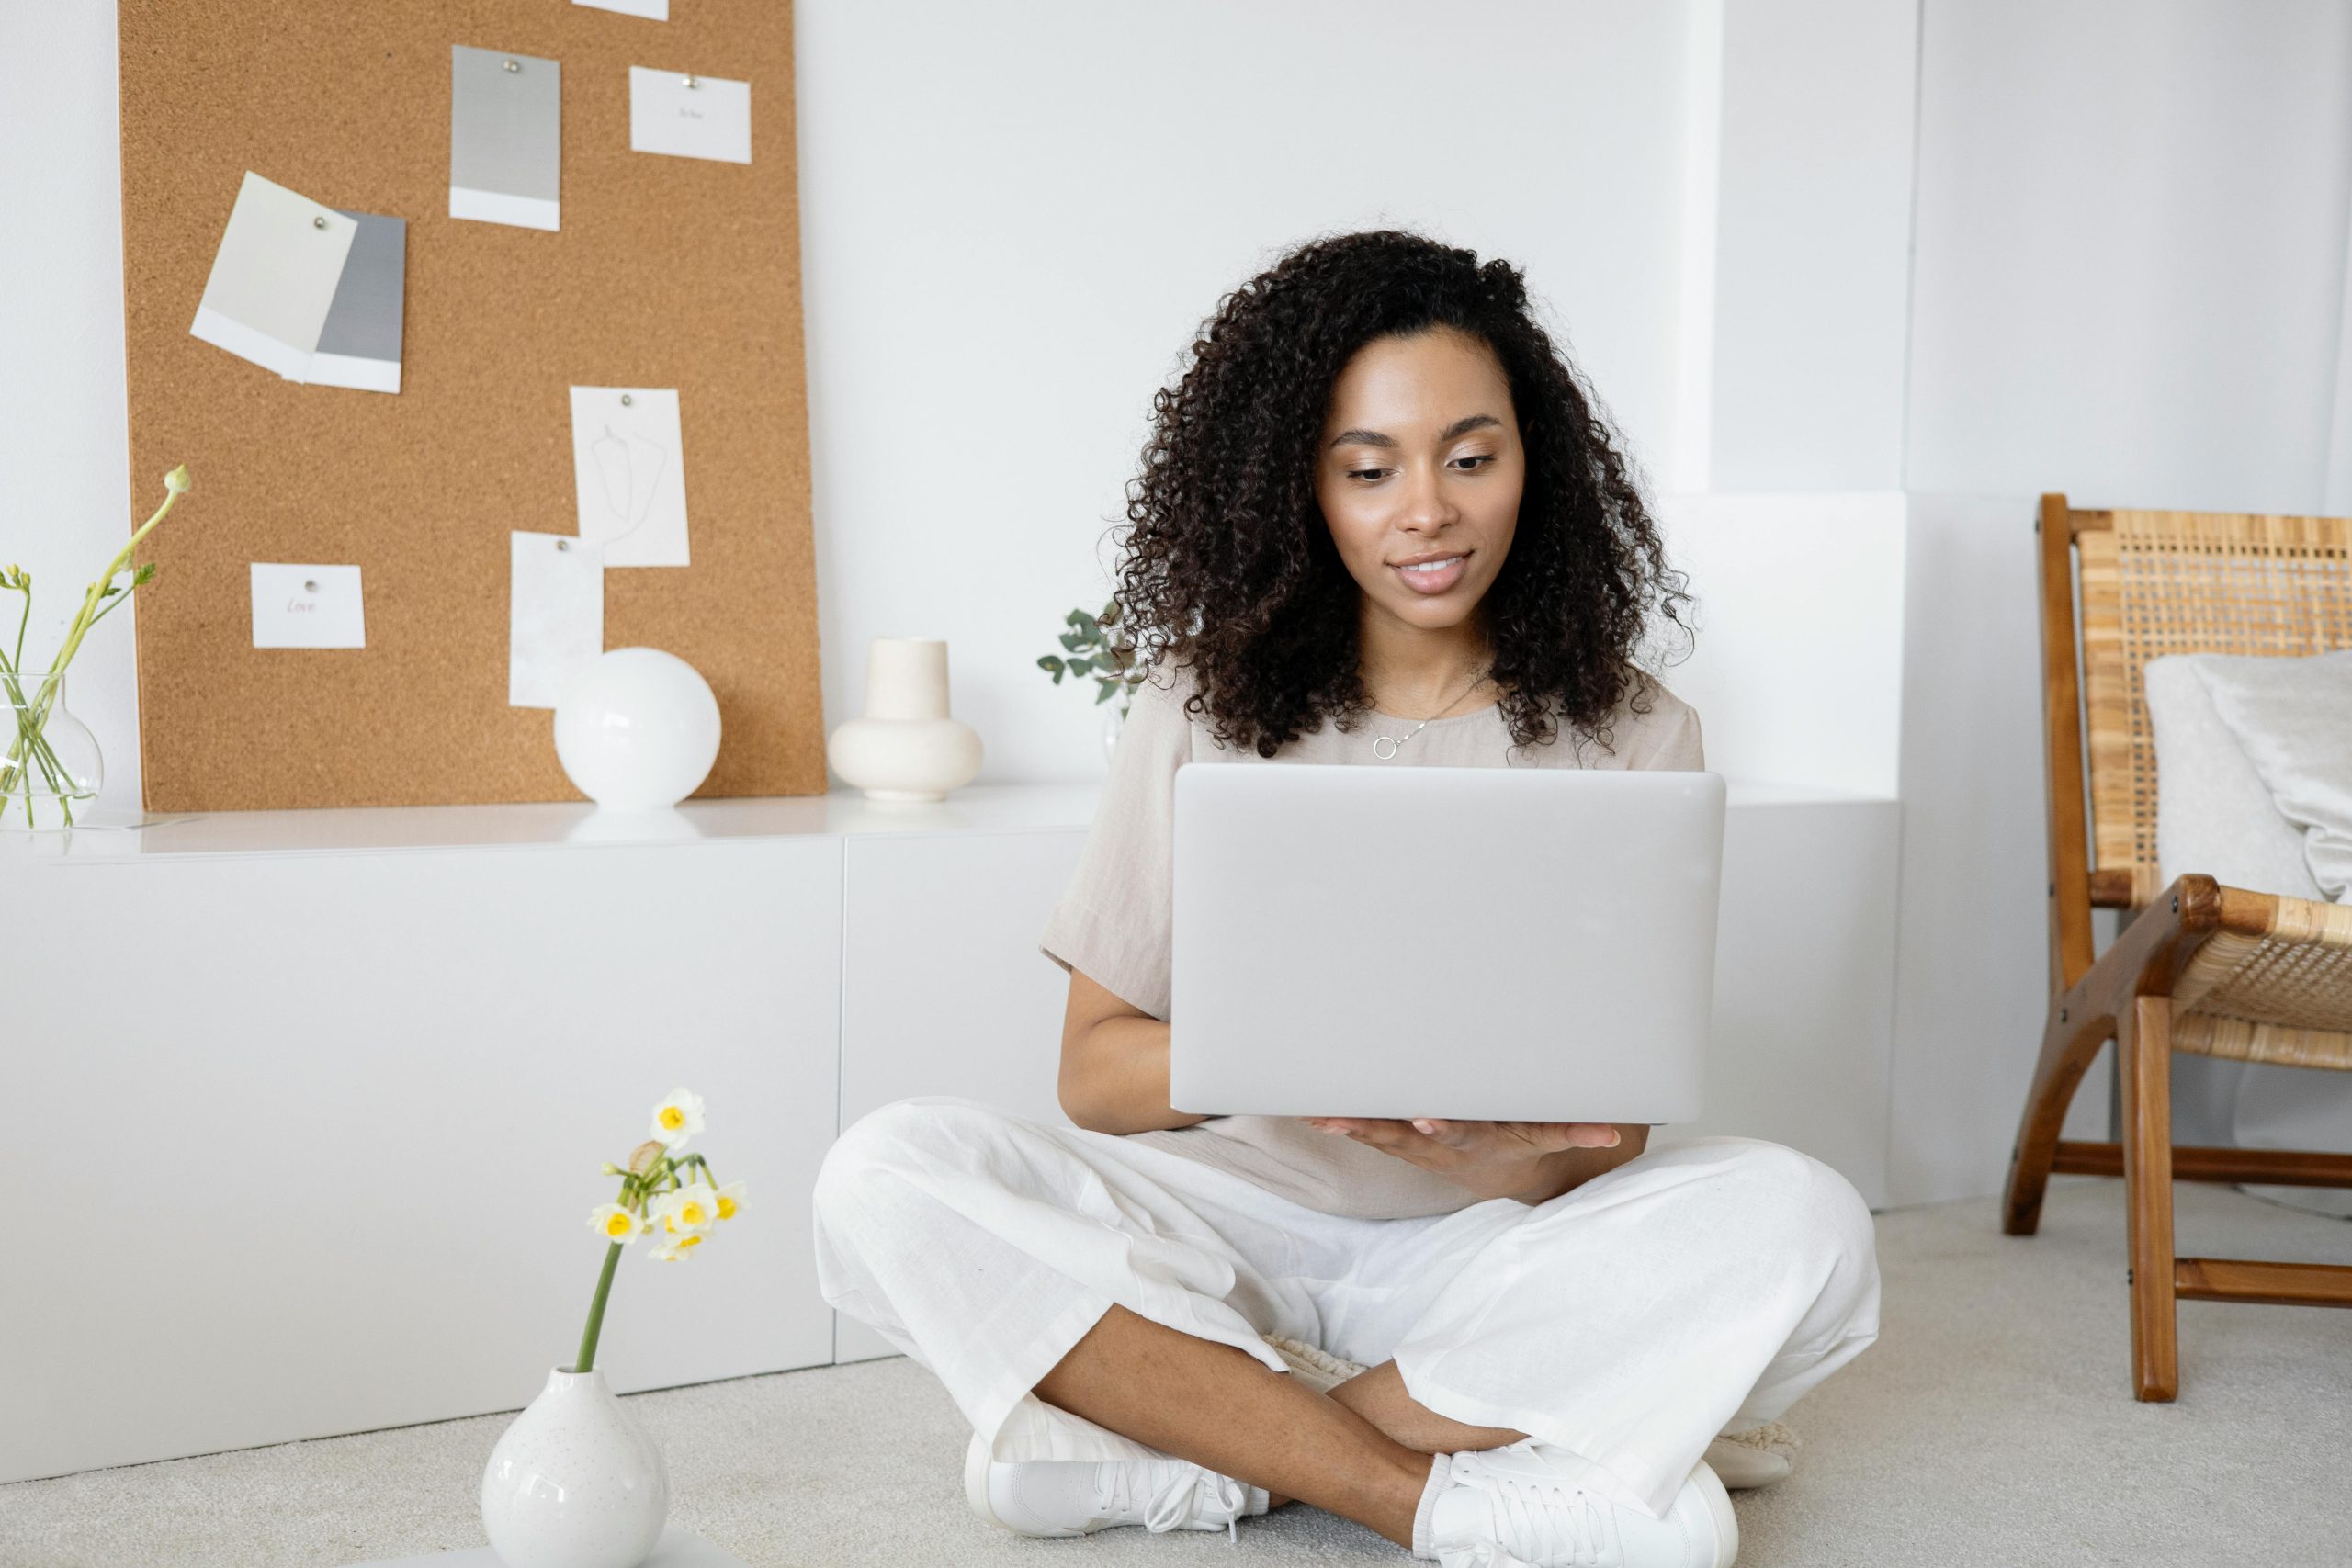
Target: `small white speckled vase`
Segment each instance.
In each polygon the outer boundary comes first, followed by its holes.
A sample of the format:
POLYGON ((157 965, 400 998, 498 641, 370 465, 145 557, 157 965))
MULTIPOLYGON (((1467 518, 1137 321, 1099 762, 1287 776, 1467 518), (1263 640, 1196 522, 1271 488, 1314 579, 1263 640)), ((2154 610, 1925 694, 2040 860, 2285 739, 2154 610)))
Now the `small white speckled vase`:
POLYGON ((491 1546, 507 1568, 638 1568, 651 1552, 666 1519, 670 1489, 662 1450, 609 1389, 600 1370, 582 1374, 557 1366, 542 1392, 501 1436, 483 1475, 481 1497, 481 1516, 491 1546))

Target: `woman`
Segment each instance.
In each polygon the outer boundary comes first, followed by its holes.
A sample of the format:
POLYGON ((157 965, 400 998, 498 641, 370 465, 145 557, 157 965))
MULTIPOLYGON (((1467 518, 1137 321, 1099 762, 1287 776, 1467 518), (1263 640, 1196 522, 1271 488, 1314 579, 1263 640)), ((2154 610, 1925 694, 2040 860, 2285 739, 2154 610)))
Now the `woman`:
MULTIPOLYGON (((827 1158, 816 1192, 820 1276, 827 1299, 933 1369, 974 1426, 967 1492, 982 1516, 1026 1534, 1071 1535, 1118 1524, 1218 1529, 1295 1497, 1362 1522, 1419 1555, 1453 1563, 1615 1563, 1725 1568, 1737 1535, 1722 1483, 1702 1458, 1719 1433, 1757 1429, 1875 1338, 1878 1285, 1868 1212, 1841 1177, 1793 1150, 1723 1137, 1648 1152, 1646 1126, 1193 1116, 1170 1109, 1167 1089, 1172 775, 1188 761, 1702 768, 1697 717, 1635 663, 1646 634, 1681 631, 1682 593, 1623 461, 1571 368, 1534 320, 1518 270, 1411 234, 1374 231, 1311 243, 1227 298, 1197 339, 1181 381, 1162 392, 1129 506, 1118 626, 1151 677, 1136 694, 1077 873, 1040 944, 1070 975, 1058 1096, 1076 1130, 1034 1124, 967 1101, 930 1098, 883 1108, 846 1132, 827 1158), (1364 1365, 1334 1384, 1334 1357, 1364 1365)), ((1442 983, 1444 952, 1476 933, 1406 927, 1396 942, 1400 983, 1442 983)))

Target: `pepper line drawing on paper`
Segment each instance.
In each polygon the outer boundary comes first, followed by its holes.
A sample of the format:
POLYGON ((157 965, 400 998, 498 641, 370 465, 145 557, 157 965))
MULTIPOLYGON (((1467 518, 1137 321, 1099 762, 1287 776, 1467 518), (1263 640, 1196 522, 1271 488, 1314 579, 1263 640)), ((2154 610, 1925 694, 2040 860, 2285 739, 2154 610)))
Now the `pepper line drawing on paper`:
POLYGON ((657 493, 658 482, 671 455, 663 446, 634 433, 623 438, 607 423, 589 448, 600 479, 600 491, 612 525, 598 532, 599 540, 608 544, 634 533, 650 516, 657 493))

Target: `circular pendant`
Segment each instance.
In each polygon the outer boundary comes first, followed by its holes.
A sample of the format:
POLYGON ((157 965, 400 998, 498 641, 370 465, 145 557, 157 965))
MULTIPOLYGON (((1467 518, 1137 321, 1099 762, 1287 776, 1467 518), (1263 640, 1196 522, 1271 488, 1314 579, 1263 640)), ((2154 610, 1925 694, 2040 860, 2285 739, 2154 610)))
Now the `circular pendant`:
POLYGON ((1375 738, 1373 748, 1375 757, 1385 760, 1392 759, 1396 753, 1398 744, 1396 739, 1384 734, 1375 738))

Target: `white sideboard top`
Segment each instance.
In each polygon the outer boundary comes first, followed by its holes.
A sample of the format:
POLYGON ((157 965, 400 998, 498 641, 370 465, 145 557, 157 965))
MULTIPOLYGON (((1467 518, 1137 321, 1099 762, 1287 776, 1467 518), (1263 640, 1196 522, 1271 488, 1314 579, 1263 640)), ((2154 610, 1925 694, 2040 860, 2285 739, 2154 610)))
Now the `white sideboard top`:
MULTIPOLYGON (((870 802, 855 790, 835 789, 822 795, 697 800, 663 812, 602 812, 586 802, 224 812, 132 818, 99 816, 88 825, 64 833, 0 829, 0 870, 24 865, 151 863, 199 856, 243 857, 580 845, 645 845, 776 838, 1085 829, 1102 789, 1099 781, 967 785, 936 805, 870 802)), ((1787 805, 1893 805, 1892 801, 1848 793, 1732 781, 1728 799, 1733 809, 1787 805)))
POLYGON ((872 802, 856 791, 837 789, 821 795, 692 800, 673 809, 628 813, 601 811, 585 802, 224 812, 107 819, 67 832, 0 831, 0 866, 27 863, 99 863, 200 856, 256 856, 605 844, 650 845, 744 839, 1085 829, 1100 793, 1100 783, 971 784, 936 804, 872 802))

